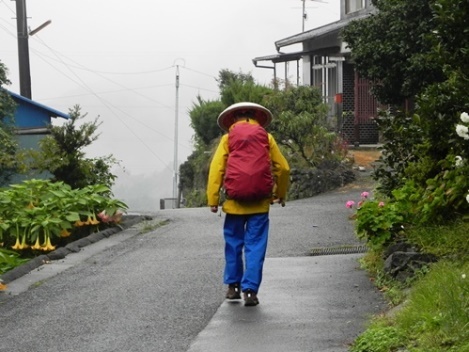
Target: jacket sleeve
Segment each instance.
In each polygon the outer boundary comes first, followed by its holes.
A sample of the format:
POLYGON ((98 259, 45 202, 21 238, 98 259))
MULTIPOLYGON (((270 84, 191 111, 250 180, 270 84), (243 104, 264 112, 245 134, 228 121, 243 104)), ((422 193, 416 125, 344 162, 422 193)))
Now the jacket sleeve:
POLYGON ((221 139, 219 144, 216 150, 210 165, 208 180, 207 191, 207 197, 208 205, 211 206, 219 205, 219 200, 220 196, 219 193, 221 188, 223 184, 224 177, 228 155, 228 139, 226 133, 221 139))
POLYGON ((287 161, 281 152, 274 138, 269 133, 270 155, 273 169, 273 173, 275 177, 276 183, 276 195, 278 198, 285 199, 287 192, 289 184, 290 169, 289 165, 287 161))

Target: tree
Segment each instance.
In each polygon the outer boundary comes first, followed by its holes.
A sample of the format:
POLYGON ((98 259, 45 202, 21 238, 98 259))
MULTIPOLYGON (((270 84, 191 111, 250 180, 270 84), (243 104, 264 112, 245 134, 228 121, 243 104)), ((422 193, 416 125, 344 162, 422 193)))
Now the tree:
POLYGON ((86 158, 83 149, 97 140, 99 136, 96 132, 100 125, 97 118, 92 121, 83 123, 78 127, 78 122, 87 116, 81 114, 81 108, 77 105, 70 109, 70 119, 61 126, 52 126, 50 135, 41 140, 40 145, 40 151, 30 151, 33 158, 32 168, 42 172, 47 171, 51 173, 54 181, 62 181, 74 188, 82 188, 91 185, 102 184, 111 188, 115 180, 116 176, 111 173, 111 168, 116 162, 112 155, 93 159, 86 158))
POLYGON ((247 101, 262 104, 265 97, 273 92, 272 89, 256 84, 252 75, 241 73, 234 73, 228 70, 221 70, 218 79, 220 91, 220 100, 208 101, 203 100, 199 95, 196 102, 189 113, 191 120, 191 126, 195 132, 196 143, 202 143, 205 149, 210 145, 213 140, 221 136, 222 132, 217 124, 217 117, 224 109, 233 104, 238 102, 247 101))
POLYGON ((221 101, 205 101, 199 96, 197 97, 198 103, 193 105, 193 107, 189 113, 191 121, 191 126, 194 130, 195 134, 195 140, 198 145, 208 146, 213 140, 221 136, 222 132, 217 123, 217 117, 223 110, 225 106, 221 101))
POLYGON ((198 102, 190 112, 191 124, 195 132, 196 147, 194 152, 180 168, 181 188, 189 205, 194 206, 200 206, 205 204, 205 193, 209 163, 212 152, 223 133, 217 124, 217 118, 224 109, 235 103, 246 101, 261 104, 271 110, 275 118, 268 129, 275 137, 278 143, 282 147, 288 148, 288 158, 292 165, 305 169, 314 168, 325 160, 336 160, 344 155, 339 152, 338 136, 332 132, 327 120, 328 107, 324 103, 320 92, 317 88, 304 86, 300 87, 292 87, 288 85, 285 90, 281 91, 257 84, 250 74, 236 73, 226 70, 221 70, 219 79, 220 101, 205 101, 198 96, 198 102))
POLYGON ((276 117, 269 128, 270 132, 275 136, 278 143, 286 147, 290 152, 290 156, 293 160, 302 160, 310 167, 316 167, 322 160, 330 158, 334 151, 334 143, 337 138, 336 133, 328 131, 327 116, 328 107, 324 103, 320 92, 317 88, 308 86, 301 86, 287 89, 283 91, 277 91, 265 98, 265 104, 272 112, 276 117))
POLYGON ((235 74, 226 70, 222 70, 220 73, 219 84, 220 90, 221 102, 227 107, 233 104, 244 101, 262 104, 265 96, 270 94, 274 91, 272 89, 255 83, 254 78, 249 74, 242 74, 244 73, 235 74))
POLYGON ((18 151, 18 144, 14 134, 14 115, 16 108, 16 104, 4 88, 3 86, 11 84, 7 77, 8 70, 4 64, 0 61, 0 185, 4 184, 9 180, 11 176, 19 172, 23 168, 22 157, 18 151))
POLYGON ((193 107, 189 113, 191 120, 191 126, 194 130, 195 134, 195 150, 184 164, 182 164, 179 171, 180 177, 180 187, 185 195, 187 203, 192 206, 199 206, 205 204, 205 191, 208 168, 212 150, 223 133, 217 123, 217 119, 219 115, 224 109, 233 104, 238 102, 247 101, 263 104, 263 99, 274 91, 270 88, 256 84, 251 74, 237 73, 227 70, 221 70, 219 74, 218 82, 220 90, 220 100, 206 101, 199 96, 193 107))
POLYGON ((469 150, 466 140, 458 136, 455 128, 464 112, 469 112, 469 102, 466 95, 469 90, 469 28, 468 24, 469 4, 466 0, 441 0, 425 1, 381 0, 375 2, 380 12, 362 23, 355 23, 343 33, 345 40, 352 42, 351 47, 357 69, 363 75, 378 82, 377 97, 384 102, 397 102, 404 98, 415 98, 415 109, 410 115, 399 111, 382 114, 377 121, 386 140, 383 147, 383 154, 375 175, 380 184, 380 191, 401 204, 405 204, 406 211, 413 214, 413 221, 430 222, 444 222, 467 213, 469 209, 466 199, 469 186, 469 150))
POLYGON ((469 158, 469 151, 465 145, 463 148, 454 134, 454 125, 458 122, 459 116, 462 112, 469 112, 469 102, 467 98, 467 93, 469 89, 469 28, 468 24, 469 8, 469 2, 462 0, 436 0, 432 5, 434 27, 431 32, 432 51, 429 56, 432 61, 442 69, 444 79, 440 82, 435 82, 427 86, 418 99, 419 113, 422 117, 422 126, 428 142, 428 153, 436 160, 441 160, 451 151, 469 158))
POLYGON ((435 82, 440 82, 444 79, 442 68, 439 63, 432 60, 429 54, 432 50, 433 44, 431 38, 431 34, 435 27, 431 5, 432 1, 424 0, 372 0, 378 12, 364 19, 353 21, 341 33, 344 40, 351 50, 351 56, 356 69, 362 77, 369 79, 373 82, 373 92, 379 101, 386 104, 401 105, 405 99, 412 99, 427 86, 435 82))

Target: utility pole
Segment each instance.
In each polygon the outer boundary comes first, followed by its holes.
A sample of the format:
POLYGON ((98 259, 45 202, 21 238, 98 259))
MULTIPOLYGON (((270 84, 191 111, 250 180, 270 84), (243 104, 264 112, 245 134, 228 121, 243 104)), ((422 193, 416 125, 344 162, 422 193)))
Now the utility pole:
POLYGON ((29 99, 32 99, 31 85, 30 66, 29 55, 28 32, 26 9, 26 0, 16 0, 17 31, 18 49, 19 70, 20 80, 20 95, 29 99))
POLYGON ((302 32, 304 32, 305 26, 305 21, 307 17, 306 11, 305 8, 305 0, 302 0, 302 32))
MULTIPOLYGON (((306 12, 306 8, 305 4, 306 0, 301 0, 302 2, 302 32, 306 31, 305 30, 305 21, 306 21, 308 16, 306 12)), ((317 0, 310 0, 310 1, 318 3, 328 3, 327 1, 317 0)))
POLYGON ((175 203, 175 208, 179 208, 178 199, 178 116, 179 94, 179 67, 180 66, 176 65, 176 95, 175 118, 174 142, 174 152, 173 175, 173 198, 175 203))

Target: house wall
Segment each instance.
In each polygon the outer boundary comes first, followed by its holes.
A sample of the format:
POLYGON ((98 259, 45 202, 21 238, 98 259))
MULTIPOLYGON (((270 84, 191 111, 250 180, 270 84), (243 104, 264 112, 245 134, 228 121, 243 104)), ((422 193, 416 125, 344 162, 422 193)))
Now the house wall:
MULTIPOLYGON (((371 0, 341 0, 341 24, 333 23, 329 28, 319 30, 309 37, 301 39, 304 53, 302 59, 303 85, 319 87, 325 102, 330 107, 328 116, 331 126, 336 127, 348 144, 375 144, 380 142, 376 124, 373 119, 377 113, 377 103, 370 93, 370 84, 356 75, 353 64, 349 61, 350 57, 350 50, 342 40, 340 36, 340 29, 352 20, 364 18, 369 14, 376 12, 376 8, 371 4, 371 0), (353 3, 355 11, 347 13, 347 3, 353 3)), ((288 45, 286 42, 281 45, 288 45)))
POLYGON ((375 9, 371 2, 371 0, 360 0, 358 1, 363 1, 364 7, 363 9, 356 11, 348 13, 346 12, 347 6, 347 2, 356 1, 358 0, 341 0, 341 14, 340 19, 344 19, 351 18, 361 15, 365 13, 370 13, 375 11, 375 9))
POLYGON ((42 109, 32 105, 26 104, 18 104, 15 116, 15 124, 17 128, 42 128, 47 127, 51 123, 51 119, 48 113, 42 109))

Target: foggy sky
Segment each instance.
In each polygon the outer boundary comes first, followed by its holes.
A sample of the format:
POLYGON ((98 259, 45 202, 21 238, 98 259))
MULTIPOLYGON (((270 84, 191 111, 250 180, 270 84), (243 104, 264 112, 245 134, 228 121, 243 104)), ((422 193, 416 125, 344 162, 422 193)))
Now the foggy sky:
MULTIPOLYGON (((255 57, 276 54, 274 41, 302 32, 302 0, 240 0, 231 2, 215 0, 181 0, 177 1, 143 0, 124 1, 120 0, 26 0, 29 29, 33 30, 50 19, 51 24, 29 38, 32 99, 66 113, 75 103, 81 106, 88 119, 100 118, 99 139, 86 151, 90 157, 113 154, 122 164, 119 174, 140 175, 146 180, 153 175, 170 175, 173 168, 174 150, 175 116, 178 109, 178 164, 183 163, 192 151, 192 131, 188 114, 198 95, 207 100, 218 100, 218 88, 215 80, 222 69, 252 74, 259 84, 269 84, 273 77, 273 70, 254 67, 252 61, 255 57), (180 87, 176 92, 176 66, 179 67, 180 87)), ((9 69, 8 77, 13 84, 5 87, 19 94, 18 52, 16 34, 16 2, 8 0, 0 0, 0 59, 9 69)), ((307 19, 304 30, 312 29, 339 19, 339 0, 327 0, 329 4, 306 1, 307 19)), ((153 192, 156 198, 172 196, 172 178, 161 183, 161 188, 153 192)), ((293 64, 288 74, 292 80, 297 73, 293 64)), ((283 78, 284 67, 278 66, 279 78, 283 78)), ((301 47, 291 46, 288 51, 298 51, 301 47)))

